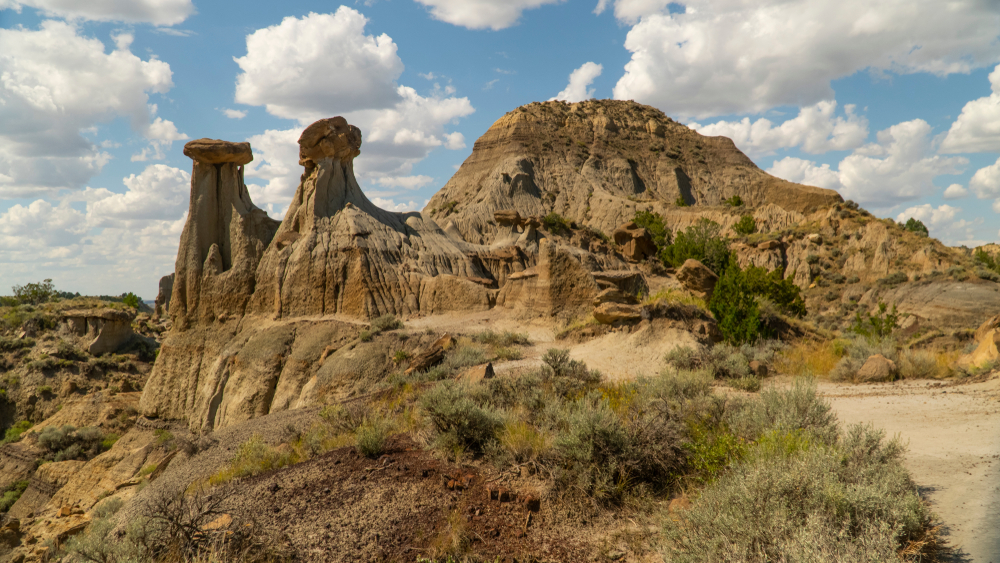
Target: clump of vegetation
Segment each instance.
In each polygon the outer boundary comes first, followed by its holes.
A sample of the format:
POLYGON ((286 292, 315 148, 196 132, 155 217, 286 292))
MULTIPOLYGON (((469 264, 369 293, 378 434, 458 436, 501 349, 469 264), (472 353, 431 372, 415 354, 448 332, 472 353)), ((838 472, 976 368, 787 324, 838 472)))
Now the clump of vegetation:
POLYGON ((29 485, 29 481, 25 480, 13 482, 5 489, 0 497, 0 513, 5 513, 9 511, 11 507, 15 504, 29 485))
POLYGON ((527 334, 508 331, 497 332, 489 329, 482 332, 477 333, 472 336, 472 340, 479 343, 497 347, 524 346, 530 345, 531 342, 527 334))
POLYGON ((913 232, 925 237, 929 236, 929 231, 925 224, 921 221, 911 217, 907 220, 905 224, 900 224, 905 231, 913 232))
POLYGON ((644 228, 648 231, 652 239, 658 250, 660 250, 667 245, 671 244, 672 240, 672 232, 665 224, 663 217, 657 213, 649 211, 637 211, 633 219, 637 226, 644 228))
POLYGON ((16 442, 20 440, 24 432, 25 432, 32 427, 32 422, 24 420, 16 423, 6 430, 3 440, 0 441, 0 445, 16 442))
POLYGON ((878 280, 878 284, 886 286, 894 286, 909 281, 909 276, 903 272, 898 271, 894 272, 886 277, 878 280))
POLYGON ((553 211, 542 218, 542 223, 545 229, 554 234, 558 234, 570 231, 571 227, 570 222, 559 214, 553 211))
POLYGON ((236 453, 226 467, 211 476, 208 482, 213 486, 224 484, 239 478, 277 469, 303 461, 299 453, 293 450, 281 452, 267 443, 260 434, 253 434, 251 438, 239 446, 236 453))
POLYGON ((757 227, 755 219, 752 215, 743 215, 739 221, 732 227, 737 234, 745 236, 753 234, 757 232, 757 227))
POLYGON ((745 204, 742 199, 739 195, 735 195, 730 198, 723 201, 725 204, 732 207, 741 207, 745 204))
POLYGON ((688 207, 689 205, 685 198, 681 194, 675 201, 675 206, 680 207, 688 207))
POLYGON ((140 297, 132 292, 128 292, 122 296, 122 303, 127 306, 133 308, 138 309, 142 301, 140 297))
POLYGON ((389 314, 378 317, 371 321, 369 330, 374 335, 387 331, 403 328, 403 323, 393 315, 389 314))
POLYGON ((117 439, 117 435, 105 434, 101 429, 94 427, 83 427, 78 429, 71 425, 65 425, 61 427, 52 426, 43 428, 37 435, 38 444, 47 451, 42 459, 47 461, 88 460, 109 449, 117 439))
POLYGON ((734 380, 751 376, 750 362, 755 361, 766 367, 772 366, 777 359, 778 353, 786 347, 780 340, 760 340, 755 343, 736 346, 726 343, 720 343, 713 346, 697 349, 686 346, 678 346, 666 354, 664 358, 668 364, 679 370, 702 370, 715 379, 734 380))
POLYGON ((718 323, 720 331, 727 342, 737 344, 754 342, 759 338, 766 338, 772 335, 773 331, 762 318, 760 307, 762 300, 774 305, 783 313, 797 318, 805 315, 805 305, 799 290, 791 278, 787 279, 782 277, 780 270, 769 272, 753 265, 743 270, 732 260, 715 287, 709 306, 718 323))
POLYGON ((858 310, 852 325, 848 331, 861 336, 870 341, 879 341, 889 337, 898 326, 899 316, 895 303, 889 311, 887 304, 880 301, 878 305, 878 311, 874 314, 868 311, 858 310))
POLYGON ((23 304, 38 305, 49 301, 56 293, 52 279, 46 279, 41 282, 36 282, 12 286, 13 296, 19 304, 23 304))
POLYGON ((661 260, 668 266, 679 267, 688 259, 694 259, 701 262, 721 277, 730 262, 730 254, 728 243, 721 235, 721 228, 719 224, 706 218, 700 218, 696 224, 676 234, 673 243, 665 246, 660 253, 661 260))

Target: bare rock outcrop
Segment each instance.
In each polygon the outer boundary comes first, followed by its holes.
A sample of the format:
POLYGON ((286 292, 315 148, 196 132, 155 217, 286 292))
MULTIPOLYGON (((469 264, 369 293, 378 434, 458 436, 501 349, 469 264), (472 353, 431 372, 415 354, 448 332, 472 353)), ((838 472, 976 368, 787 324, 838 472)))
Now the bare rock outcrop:
POLYGON ((158 319, 168 316, 170 300, 173 290, 175 274, 171 273, 170 275, 161 277, 158 286, 158 293, 154 302, 154 318, 158 319))
POLYGON ((861 383, 868 383, 892 381, 898 373, 897 367, 895 363, 881 354, 876 354, 869 357, 857 373, 855 379, 861 383))
POLYGON ((722 202, 738 194, 764 229, 781 229, 801 221, 804 215, 843 201, 835 191, 787 182, 763 172, 726 137, 705 137, 675 121, 654 108, 628 101, 598 100, 568 104, 556 101, 528 104, 504 115, 476 142, 472 154, 444 187, 430 200, 424 211, 442 225, 451 223, 466 242, 490 244, 510 233, 494 218, 497 211, 516 211, 521 217, 544 216, 552 211, 580 224, 609 232, 633 218, 637 209, 659 212, 672 226, 685 227, 708 213, 726 227, 740 219, 721 208, 722 202), (680 198, 688 207, 674 205, 680 198))
POLYGON ((621 249, 623 256, 630 261, 635 262, 639 262, 656 255, 657 249, 651 236, 645 228, 638 227, 635 222, 628 222, 615 229, 612 236, 615 242, 621 249))
POLYGON ((88 352, 94 356, 115 352, 137 337, 131 327, 132 316, 128 312, 111 309, 90 309, 88 310, 68 310, 63 313, 61 331, 65 334, 74 336, 84 339, 88 342, 86 346, 88 352))

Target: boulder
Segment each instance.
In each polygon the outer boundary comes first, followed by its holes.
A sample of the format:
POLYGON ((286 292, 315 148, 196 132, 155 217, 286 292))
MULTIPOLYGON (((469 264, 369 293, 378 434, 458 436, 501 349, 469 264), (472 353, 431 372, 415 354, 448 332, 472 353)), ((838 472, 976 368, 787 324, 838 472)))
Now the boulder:
POLYGON ((136 336, 131 327, 132 317, 125 311, 109 309, 91 309, 89 310, 68 310, 63 313, 61 331, 65 334, 81 337, 88 340, 87 349, 90 354, 97 355, 116 352, 131 341, 136 336))
POLYGON ((757 245, 757 248, 761 250, 776 250, 781 248, 782 246, 781 242, 777 240, 768 240, 762 242, 757 245))
POLYGON ((202 164, 217 164, 230 163, 240 166, 247 164, 253 160, 253 156, 250 144, 246 142, 232 142, 203 138, 188 142, 184 147, 183 154, 202 164))
POLYGON ((633 222, 628 222, 615 229, 612 236, 616 244, 619 245, 622 255, 631 262, 639 262, 656 255, 657 249, 650 234, 645 228, 639 227, 633 222))
POLYGON ((677 272, 676 277, 687 290, 703 298, 706 302, 710 301, 715 286, 718 280, 718 276, 714 272, 699 261, 692 259, 687 259, 677 272))
POLYGON ((768 373, 768 367, 764 364, 758 361, 754 360, 754 361, 749 362, 749 367, 752 374, 758 377, 762 378, 767 377, 768 373))
POLYGON ((896 376, 898 372, 896 364, 881 354, 876 354, 868 358, 856 375, 857 382, 862 383, 868 383, 892 381, 896 376))
POLYGON ((615 288, 610 288, 602 291, 595 297, 593 303, 595 307, 605 303, 636 304, 638 303, 638 299, 633 295, 626 294, 615 288))
POLYGON ((596 307, 593 312, 594 317, 600 324, 632 323, 640 321, 642 317, 642 310, 640 306, 636 305, 630 305, 611 302, 607 302, 596 307))
POLYGON ((504 210, 498 210, 494 212, 494 218, 497 223, 501 225, 518 225, 523 221, 520 215, 516 210, 510 209, 506 209, 504 210))
POLYGON ((474 366, 456 377, 456 380, 471 383, 477 383, 487 379, 493 378, 495 374, 492 363, 481 364, 483 365, 474 366))

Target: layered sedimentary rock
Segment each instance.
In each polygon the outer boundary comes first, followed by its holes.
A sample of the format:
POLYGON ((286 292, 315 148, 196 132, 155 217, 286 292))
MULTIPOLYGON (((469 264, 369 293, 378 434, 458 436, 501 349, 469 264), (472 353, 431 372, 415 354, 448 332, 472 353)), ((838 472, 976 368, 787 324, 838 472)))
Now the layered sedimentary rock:
MULTIPOLYGON (((594 227, 608 233, 633 218, 637 209, 648 209, 661 213, 671 226, 685 227, 735 195, 741 198, 750 213, 773 230, 801 222, 805 215, 843 200, 835 191, 787 182, 763 172, 726 137, 706 137, 670 119, 655 108, 626 101, 599 100, 567 104, 563 102, 531 103, 502 116, 475 144, 474 150, 452 179, 429 202, 425 210, 441 225, 451 224, 466 242, 489 243, 504 235, 504 226, 493 221, 495 211, 509 209, 523 216, 541 216, 553 211, 580 224, 594 227)), ((717 209, 712 218, 727 228, 740 217, 717 209)))
POLYGON ((130 342, 136 336, 131 327, 131 317, 127 312, 110 309, 90 309, 88 310, 68 310, 63 313, 61 331, 66 334, 76 336, 86 340, 86 350, 93 355, 98 355, 115 352, 130 342))
POLYGON ((236 143, 200 138, 185 145, 184 154, 194 160, 189 213, 180 241, 170 302, 170 316, 181 329, 198 322, 210 322, 222 315, 241 316, 254 290, 256 266, 280 224, 253 204, 243 180, 243 166, 253 159, 249 143, 236 143))

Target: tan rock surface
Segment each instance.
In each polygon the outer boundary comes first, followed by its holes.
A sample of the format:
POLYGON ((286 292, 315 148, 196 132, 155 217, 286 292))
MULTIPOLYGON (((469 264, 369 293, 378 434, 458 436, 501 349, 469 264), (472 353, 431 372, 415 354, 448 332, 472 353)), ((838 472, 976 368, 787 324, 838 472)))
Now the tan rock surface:
POLYGON ((692 259, 687 259, 677 272, 677 278, 686 289, 703 298, 706 302, 710 301, 716 284, 718 281, 718 276, 710 269, 699 261, 692 259))
POLYGON ((183 151, 184 155, 202 164, 221 164, 230 163, 239 166, 245 165, 253 160, 251 145, 247 142, 237 143, 204 138, 191 141, 186 144, 183 151))
POLYGON ((881 354, 876 354, 869 357, 855 376, 856 381, 860 383, 874 383, 892 381, 898 373, 896 364, 881 354))

